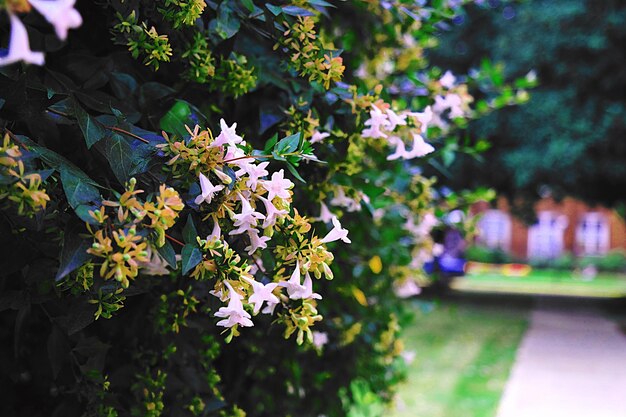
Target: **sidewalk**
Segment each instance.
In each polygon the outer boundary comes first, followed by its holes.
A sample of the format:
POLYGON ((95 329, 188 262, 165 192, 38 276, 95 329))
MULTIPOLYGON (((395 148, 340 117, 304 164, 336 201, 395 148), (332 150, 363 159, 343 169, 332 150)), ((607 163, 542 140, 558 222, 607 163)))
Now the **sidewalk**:
POLYGON ((553 299, 541 299, 531 316, 531 323, 517 352, 517 357, 498 409, 497 417, 626 417, 626 336, 620 332, 614 323, 603 317, 601 311, 582 301, 561 301, 553 299))

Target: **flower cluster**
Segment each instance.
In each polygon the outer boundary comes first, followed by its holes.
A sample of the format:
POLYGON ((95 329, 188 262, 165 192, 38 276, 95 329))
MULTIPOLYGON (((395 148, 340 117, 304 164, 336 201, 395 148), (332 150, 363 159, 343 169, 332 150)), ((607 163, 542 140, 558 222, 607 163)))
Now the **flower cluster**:
POLYGON ((173 189, 162 184, 154 201, 141 202, 136 196, 144 190, 135 190, 136 181, 133 177, 127 185, 125 191, 117 201, 103 201, 102 205, 99 210, 89 212, 99 229, 87 223, 87 227, 93 237, 94 241, 88 253, 103 260, 99 272, 101 277, 106 280, 112 278, 120 282, 123 288, 128 288, 130 279, 136 278, 140 269, 144 268, 144 273, 150 273, 156 269, 153 264, 161 264, 162 260, 155 249, 165 244, 165 231, 174 225, 179 212, 183 209, 184 205, 177 192, 173 189), (153 243, 148 238, 151 230, 155 238, 153 243))
POLYGON ((166 137, 166 143, 159 146, 170 159, 166 166, 177 178, 190 172, 198 176, 199 192, 193 199, 197 209, 208 223, 211 232, 205 239, 197 238, 197 246, 202 258, 190 269, 192 278, 215 283, 212 294, 229 304, 219 309, 214 315, 222 319, 216 324, 231 329, 230 337, 238 334, 237 328, 253 326, 252 314, 273 314, 278 305, 283 305, 286 310, 279 313, 279 319, 287 324, 287 337, 299 329, 297 340, 301 344, 306 333, 308 341, 313 339, 308 327, 321 318, 315 309, 313 300, 321 298, 313 289, 312 275, 319 279, 324 275, 330 280, 333 276, 329 266, 334 256, 324 247, 328 243, 339 240, 349 243, 348 233, 335 217, 332 230, 322 239, 311 233, 311 223, 291 207, 293 182, 286 178, 283 170, 270 174, 268 170, 269 161, 260 162, 245 152, 250 147, 236 131, 236 123, 231 126, 221 119, 221 133, 215 138, 210 130, 187 129, 190 136, 186 141, 166 137), (273 251, 275 270, 272 274, 263 267, 262 256, 269 252, 268 244, 273 241, 277 242, 273 251), (253 266, 237 251, 235 247, 242 247, 253 266), (295 308, 289 300, 301 302, 295 308), (255 275, 266 282, 255 279, 255 275))
POLYGON ((290 61, 294 68, 304 77, 308 77, 310 81, 315 81, 321 83, 325 89, 329 89, 331 82, 336 82, 341 80, 345 69, 342 58, 338 56, 333 57, 332 53, 328 52, 316 35, 314 18, 307 16, 298 16, 297 20, 292 24, 285 22, 284 23, 287 28, 279 44, 274 47, 282 46, 287 48, 291 52, 291 57, 290 61))
POLYGON ((8 52, 5 56, 0 57, 0 67, 21 61, 32 64, 39 65, 43 65, 45 60, 43 52, 37 52, 31 50, 27 31, 23 23, 15 14, 29 12, 34 8, 50 23, 54 26, 58 38, 64 40, 67 38, 68 30, 79 27, 82 23, 82 17, 74 7, 75 0, 14 0, 12 1, 6 1, 1 7, 6 8, 11 25, 11 31, 8 52))
POLYGON ((386 139, 388 144, 395 148, 393 152, 387 156, 387 160, 404 159, 411 159, 424 156, 435 151, 431 144, 426 143, 423 136, 427 131, 428 125, 432 118, 432 111, 429 105, 422 113, 405 110, 396 114, 387 104, 383 103, 378 105, 372 103, 369 118, 363 125, 367 126, 361 133, 362 137, 376 139, 386 139), (408 139, 411 143, 411 148, 407 149, 405 143, 408 139))
POLYGON ((445 130, 449 127, 445 117, 451 120, 462 118, 466 118, 472 114, 469 105, 474 99, 467 91, 467 85, 458 83, 456 78, 451 71, 446 71, 441 78, 432 82, 430 86, 434 93, 434 103, 432 107, 432 119, 431 124, 445 130))
POLYGON ((31 216, 36 212, 45 209, 46 205, 50 198, 42 186, 42 178, 40 174, 36 172, 28 172, 23 159, 24 155, 17 144, 13 143, 9 134, 5 134, 3 142, 0 148, 0 201, 6 199, 18 204, 18 214, 31 216))

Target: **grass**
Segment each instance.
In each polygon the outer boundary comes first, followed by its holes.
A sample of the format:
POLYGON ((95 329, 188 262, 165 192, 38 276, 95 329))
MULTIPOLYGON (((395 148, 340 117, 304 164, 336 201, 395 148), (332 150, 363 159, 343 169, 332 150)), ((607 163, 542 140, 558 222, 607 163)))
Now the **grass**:
POLYGON ((438 303, 415 302, 416 322, 405 330, 403 337, 406 350, 416 352, 415 360, 408 367, 408 381, 399 388, 397 410, 388 415, 394 417, 494 417, 501 395, 516 353, 517 348, 527 324, 526 317, 527 306, 507 302, 506 307, 495 305, 488 299, 483 298, 473 303, 453 301, 438 303))
POLYGON ((480 292, 512 293, 546 295, 559 295, 610 298, 626 297, 626 275, 605 273, 599 273, 594 279, 586 280, 581 276, 568 271, 546 270, 533 270, 529 275, 522 277, 513 277, 490 273, 473 274, 454 279, 450 285, 452 289, 463 291, 480 292))

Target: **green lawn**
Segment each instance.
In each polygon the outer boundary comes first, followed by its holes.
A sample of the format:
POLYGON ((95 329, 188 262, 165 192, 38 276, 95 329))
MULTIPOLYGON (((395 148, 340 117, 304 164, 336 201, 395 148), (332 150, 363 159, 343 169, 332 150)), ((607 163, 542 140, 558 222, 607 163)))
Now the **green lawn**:
POLYGON ((586 280, 581 276, 568 271, 542 270, 534 270, 526 277, 512 277, 496 274, 486 273, 473 275, 468 275, 454 279, 450 285, 454 290, 477 292, 495 292, 529 294, 558 295, 614 298, 626 296, 626 276, 618 274, 600 273, 594 278, 590 280, 586 280))
POLYGON ((528 306, 518 299, 506 304, 506 308, 492 305, 492 299, 475 299, 474 303, 444 302, 437 305, 415 301, 416 321, 403 332, 406 350, 416 352, 415 361, 409 365, 408 380, 400 389, 398 396, 398 409, 389 416, 394 417, 494 417, 499 400, 515 356, 516 350, 527 324, 526 318, 528 306))

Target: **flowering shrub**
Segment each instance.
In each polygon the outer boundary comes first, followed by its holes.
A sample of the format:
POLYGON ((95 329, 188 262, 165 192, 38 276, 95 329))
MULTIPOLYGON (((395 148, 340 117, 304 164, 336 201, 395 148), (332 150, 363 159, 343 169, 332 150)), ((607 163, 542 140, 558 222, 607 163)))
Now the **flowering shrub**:
POLYGON ((356 2, 332 4, 316 0, 276 4, 250 1, 111 0, 91 3, 68 0, 8 0, 0 3, 7 18, 8 51, 0 60, 0 117, 5 134, 0 154, 1 245, 3 250, 0 303, 4 327, 2 353, 14 359, 1 383, 9 399, 0 406, 4 414, 117 416, 204 415, 355 415, 365 397, 391 402, 394 383, 401 379, 401 342, 396 338, 404 315, 398 299, 416 294, 427 280, 421 268, 437 247, 429 232, 443 221, 446 211, 461 209, 486 193, 442 193, 435 180, 460 152, 476 155, 487 145, 459 140, 466 120, 525 99, 524 92, 490 80, 500 74, 481 71, 464 78, 428 66, 424 54, 439 23, 461 11, 455 2, 356 2))

